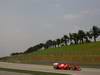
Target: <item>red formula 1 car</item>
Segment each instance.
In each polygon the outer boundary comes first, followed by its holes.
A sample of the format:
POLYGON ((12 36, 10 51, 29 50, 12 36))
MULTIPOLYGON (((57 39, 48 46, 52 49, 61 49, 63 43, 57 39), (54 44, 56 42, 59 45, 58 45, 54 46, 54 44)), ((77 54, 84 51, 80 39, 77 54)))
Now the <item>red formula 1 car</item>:
POLYGON ((53 65, 54 69, 58 69, 65 70, 73 70, 80 71, 81 70, 79 65, 69 64, 57 63, 53 63, 53 65))

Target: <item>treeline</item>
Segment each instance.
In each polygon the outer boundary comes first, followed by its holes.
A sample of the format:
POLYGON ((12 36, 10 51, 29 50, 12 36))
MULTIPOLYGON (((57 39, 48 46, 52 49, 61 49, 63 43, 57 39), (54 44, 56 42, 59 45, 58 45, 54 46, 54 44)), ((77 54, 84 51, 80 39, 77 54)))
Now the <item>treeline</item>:
MULTIPOLYGON (((92 42, 93 39, 95 43, 96 41, 96 40, 100 35, 100 28, 96 26, 94 26, 88 31, 80 30, 79 29, 77 33, 69 33, 68 35, 64 35, 62 38, 58 38, 54 40, 48 40, 44 43, 41 43, 29 48, 24 52, 22 53, 29 53, 39 50, 43 48, 44 49, 53 48, 65 46, 79 44, 88 43, 92 42)), ((14 53, 11 55, 17 55, 17 53, 14 54, 14 53)))

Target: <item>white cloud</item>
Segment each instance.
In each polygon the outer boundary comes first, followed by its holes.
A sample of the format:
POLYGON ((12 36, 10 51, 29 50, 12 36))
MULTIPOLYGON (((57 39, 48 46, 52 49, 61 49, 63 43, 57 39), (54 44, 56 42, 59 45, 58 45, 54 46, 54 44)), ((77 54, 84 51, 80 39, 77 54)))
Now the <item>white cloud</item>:
POLYGON ((95 10, 97 9, 93 10, 82 10, 78 13, 76 14, 72 13, 74 14, 64 14, 64 19, 69 20, 74 20, 84 18, 82 17, 94 16, 98 15, 100 12, 100 10, 95 10))
POLYGON ((65 14, 64 17, 64 19, 69 20, 71 20, 76 19, 80 17, 80 15, 70 14, 65 14))
POLYGON ((82 10, 84 11, 80 11, 81 16, 82 15, 93 16, 98 14, 99 12, 100 14, 100 10, 82 10))

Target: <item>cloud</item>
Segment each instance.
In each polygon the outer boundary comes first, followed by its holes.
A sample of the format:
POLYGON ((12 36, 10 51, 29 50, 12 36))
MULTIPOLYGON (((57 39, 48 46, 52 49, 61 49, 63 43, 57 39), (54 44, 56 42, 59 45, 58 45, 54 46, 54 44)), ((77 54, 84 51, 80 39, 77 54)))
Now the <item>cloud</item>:
POLYGON ((94 9, 96 10, 82 10, 77 13, 78 14, 72 13, 68 14, 64 14, 64 19, 69 20, 74 20, 81 19, 85 17, 90 17, 94 16, 99 15, 100 11, 100 10, 94 9))
POLYGON ((81 16, 82 15, 93 16, 98 15, 99 12, 100 14, 100 10, 95 9, 93 10, 84 10, 80 11, 81 16))
POLYGON ((64 19, 69 20, 71 20, 76 19, 80 17, 80 15, 72 14, 65 14, 64 17, 64 19))

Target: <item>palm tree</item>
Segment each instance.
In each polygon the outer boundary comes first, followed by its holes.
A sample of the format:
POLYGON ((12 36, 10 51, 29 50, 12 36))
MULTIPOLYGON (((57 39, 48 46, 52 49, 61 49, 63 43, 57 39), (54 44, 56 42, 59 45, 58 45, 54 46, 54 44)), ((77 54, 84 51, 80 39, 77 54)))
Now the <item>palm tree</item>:
POLYGON ((45 49, 48 49, 49 47, 47 43, 45 43, 44 46, 45 49))
POLYGON ((94 42, 96 42, 96 38, 100 35, 100 28, 96 27, 98 26, 93 26, 92 29, 92 33, 94 38, 94 42))
POLYGON ((39 44, 40 48, 41 48, 45 45, 42 43, 39 44))
POLYGON ((37 51, 41 49, 44 45, 45 44, 42 43, 38 44, 34 46, 29 48, 25 51, 23 52, 25 53, 29 53, 37 51))
POLYGON ((74 41, 75 44, 78 44, 79 37, 77 33, 72 33, 72 37, 74 41))
POLYGON ((62 41, 58 38, 57 40, 56 38, 56 42, 58 46, 58 48, 61 42, 62 41))
POLYGON ((66 35, 63 36, 63 40, 65 44, 66 46, 69 40, 69 37, 66 35))
POLYGON ((61 40, 61 43, 64 43, 64 38, 62 36, 61 40))
POLYGON ((86 31, 86 36, 90 39, 92 39, 92 33, 93 32, 89 31, 87 33, 86 31))
POLYGON ((88 39, 92 39, 92 35, 91 31, 90 31, 86 32, 85 36, 86 34, 85 38, 87 43, 92 42, 88 39))
POLYGON ((85 32, 83 30, 79 30, 78 32, 80 43, 84 43, 84 41, 83 41, 85 37, 85 32))
POLYGON ((52 40, 48 40, 46 43, 46 44, 49 48, 53 46, 53 44, 52 40))
POLYGON ((73 37, 72 33, 69 33, 69 37, 70 45, 72 45, 73 44, 72 39, 73 41, 73 37))
POLYGON ((56 44, 57 44, 55 40, 53 40, 52 43, 53 43, 53 47, 56 48, 56 44))

